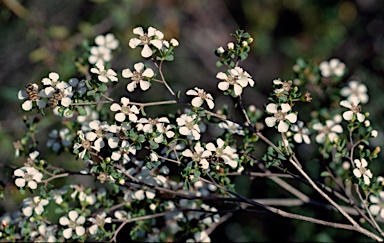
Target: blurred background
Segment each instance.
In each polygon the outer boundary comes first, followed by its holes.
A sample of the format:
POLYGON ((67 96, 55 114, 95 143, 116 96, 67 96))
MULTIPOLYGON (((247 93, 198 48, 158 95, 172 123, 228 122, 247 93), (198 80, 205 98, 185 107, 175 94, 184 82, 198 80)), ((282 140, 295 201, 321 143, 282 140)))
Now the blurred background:
MULTIPOLYGON (((2 0, 0 6, 0 140, 1 164, 21 166, 24 159, 15 159, 13 144, 26 130, 21 118, 23 114, 17 93, 25 84, 38 82, 50 72, 58 72, 62 81, 77 76, 74 61, 83 41, 92 42, 97 35, 112 32, 121 43, 112 62, 112 68, 120 74, 120 70, 133 67, 134 62, 142 61, 139 50, 128 48, 129 39, 133 37, 132 29, 140 25, 147 29, 150 25, 162 31, 166 39, 177 38, 181 45, 175 50, 175 61, 164 65, 164 72, 174 90, 183 91, 198 86, 212 93, 218 107, 224 104, 233 105, 233 99, 218 93, 216 74, 224 69, 214 66, 218 59, 213 53, 214 49, 233 41, 229 34, 240 28, 250 33, 254 39, 250 56, 241 66, 251 74, 256 83, 255 87, 246 89, 243 96, 245 105, 253 104, 262 110, 272 89, 272 79, 292 79, 292 67, 299 57, 319 63, 336 56, 348 66, 349 77, 364 83, 368 88, 370 100, 364 107, 364 111, 369 111, 371 123, 380 132, 374 146, 382 146, 384 102, 384 0, 362 0, 348 1, 324 0, 320 1, 310 0, 208 0, 123 0, 119 1, 95 0, 60 1, 42 0, 2 0)), ((239 213, 217 228, 211 235, 212 240, 241 241, 335 241, 339 240, 368 241, 359 234, 343 230, 338 230, 295 220, 290 220, 271 215, 239 213)), ((7 192, 5 200, 1 201, 0 212, 14 210, 22 198, 10 179, 13 171, 2 166, 0 179, 6 183, 7 192)), ((243 181, 241 193, 248 196, 270 196, 276 192, 265 193, 269 183, 258 179, 251 182, 243 181)), ((170 98, 165 92, 152 89, 145 93, 135 92, 131 98, 135 101, 152 101, 170 98)), ((51 121, 40 125, 42 145, 54 123, 59 123, 59 118, 52 117, 51 121)), ((304 207, 290 210, 316 217, 317 213, 304 207)), ((166 114, 170 111, 148 108, 148 112, 153 115, 166 114)), ((337 220, 337 216, 326 210, 320 217, 337 220)), ((57 159, 65 166, 70 156, 57 159)), ((41 148, 42 154, 49 161, 49 155, 41 148)), ((384 166, 376 166, 383 171, 384 166)))

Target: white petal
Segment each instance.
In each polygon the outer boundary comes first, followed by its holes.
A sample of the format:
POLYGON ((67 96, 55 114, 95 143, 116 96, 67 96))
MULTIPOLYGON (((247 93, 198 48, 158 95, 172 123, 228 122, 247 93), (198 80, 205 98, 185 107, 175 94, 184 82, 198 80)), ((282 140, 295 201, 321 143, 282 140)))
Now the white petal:
POLYGON ((199 107, 203 104, 203 100, 199 97, 194 97, 196 98, 192 99, 192 102, 191 102, 194 107, 199 107))
POLYGON ((266 106, 266 111, 267 111, 274 114, 277 113, 277 105, 273 103, 271 103, 266 106))
POLYGON ((357 118, 359 122, 363 122, 365 120, 365 116, 361 113, 357 113, 357 118))
POLYGON ((234 87, 234 92, 236 96, 238 96, 242 94, 242 87, 239 85, 235 84, 234 87))
POLYGON ((122 70, 122 76, 125 78, 131 78, 133 75, 132 71, 129 69, 126 69, 122 70))
POLYGON ((227 82, 221 82, 218 84, 218 88, 223 91, 227 90, 229 87, 229 83, 227 82))
POLYGON ((26 111, 28 111, 32 109, 33 105, 32 101, 30 100, 26 100, 22 105, 22 109, 26 111))
POLYGON ((61 216, 63 217, 60 217, 59 221, 60 225, 66 226, 67 225, 70 223, 69 219, 65 216, 61 216))
POLYGON ((289 111, 290 109, 291 111, 291 106, 290 105, 285 103, 286 104, 281 104, 280 107, 281 107, 281 111, 285 113, 289 111))
POLYGON ((68 228, 64 230, 63 233, 64 238, 68 239, 72 237, 72 228, 68 228))
POLYGON ((288 124, 283 121, 280 121, 278 125, 278 131, 281 132, 287 132, 289 127, 288 128, 288 124))
POLYGON ((266 125, 269 127, 273 127, 275 124, 277 119, 274 117, 267 117, 265 120, 266 125))
POLYGON ((25 181, 26 183, 25 179, 19 178, 15 180, 15 182, 16 186, 20 187, 24 187, 25 185, 25 181))
POLYGON ((343 118, 348 121, 351 120, 352 120, 353 116, 354 113, 351 111, 347 111, 343 113, 343 118))
POLYGON ((120 111, 121 110, 121 106, 119 104, 115 103, 111 105, 110 108, 111 111, 120 111))
POLYGON ((137 38, 132 38, 131 40, 130 38, 129 45, 132 49, 133 49, 137 47, 141 42, 141 40, 137 38))
POLYGON ((148 90, 150 88, 151 84, 150 82, 146 81, 140 81, 140 88, 144 91, 148 90))
POLYGON ((80 236, 84 235, 85 231, 85 228, 81 226, 76 226, 75 231, 76 229, 76 233, 79 237, 80 236))
POLYGON ((78 218, 79 214, 77 213, 78 212, 73 210, 69 212, 68 215, 70 220, 74 221, 78 218))
POLYGON ((152 51, 150 47, 146 44, 145 46, 144 44, 143 50, 142 48, 141 55, 145 58, 147 58, 151 56, 152 55, 152 51))
POLYGON ((347 108, 351 108, 352 106, 350 102, 346 100, 344 100, 340 102, 340 105, 347 108))
POLYGON ((291 113, 287 115, 284 117, 292 123, 295 123, 297 120, 297 115, 293 113, 291 113))
POLYGON ((133 29, 133 33, 141 36, 144 35, 144 31, 142 27, 135 27, 137 28, 133 29))
POLYGON ((154 71, 150 68, 148 68, 141 74, 145 77, 149 77, 149 78, 154 76, 154 71))
POLYGON ((118 113, 116 114, 115 115, 115 120, 120 121, 118 122, 123 122, 125 120, 126 116, 124 113, 118 113))

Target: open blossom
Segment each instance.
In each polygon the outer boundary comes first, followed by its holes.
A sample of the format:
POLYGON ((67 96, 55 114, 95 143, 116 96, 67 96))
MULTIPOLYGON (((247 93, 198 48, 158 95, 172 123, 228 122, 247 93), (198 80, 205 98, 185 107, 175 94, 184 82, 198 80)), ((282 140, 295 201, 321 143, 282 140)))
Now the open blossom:
POLYGON ((94 64, 98 63, 103 64, 106 62, 109 62, 112 58, 111 50, 104 46, 92 46, 90 49, 90 54, 92 54, 88 57, 88 61, 90 64, 94 64))
POLYGON ((315 139, 317 143, 322 144, 326 141, 327 137, 331 143, 332 142, 337 138, 338 138, 338 134, 342 133, 343 129, 341 125, 339 124, 342 120, 341 116, 340 115, 336 115, 333 119, 334 120, 326 120, 324 125, 318 122, 318 123, 313 124, 313 129, 317 131, 318 131, 318 133, 315 139))
MULTIPOLYGON (((131 154, 135 155, 136 153, 136 149, 134 145, 130 144, 127 140, 123 140, 121 144, 118 148, 118 150, 112 152, 111 159, 115 161, 122 159, 123 164, 127 164, 130 160, 129 154, 131 154)), ((114 148, 118 146, 115 144, 118 144, 115 139, 112 138, 108 140, 110 148, 114 148)))
POLYGON ((137 120, 137 114, 139 114, 139 110, 135 105, 131 106, 128 105, 130 102, 129 98, 123 97, 121 99, 121 103, 122 105, 115 103, 110 106, 111 111, 120 111, 120 112, 115 114, 115 120, 116 120, 120 122, 126 121, 125 120, 127 116, 129 120, 133 122, 136 122, 137 120))
POLYGON ((15 170, 14 173, 15 177, 16 176, 21 178, 17 178, 15 181, 16 186, 20 187, 24 187, 27 184, 29 188, 34 189, 38 188, 37 187, 37 183, 42 181, 43 174, 39 172, 40 171, 32 167, 22 167, 20 168, 15 170))
POLYGON ((105 35, 100 35, 96 36, 94 41, 98 46, 102 46, 108 49, 113 50, 117 49, 119 45, 119 41, 115 38, 114 34, 110 33, 109 33, 105 35))
POLYGON ((63 230, 63 234, 64 238, 69 239, 73 236, 73 231, 75 231, 76 235, 80 236, 84 235, 86 229, 82 226, 85 222, 85 218, 84 216, 80 216, 76 211, 73 210, 68 213, 68 217, 64 216, 62 216, 59 220, 60 225, 64 226, 68 226, 69 227, 63 230))
POLYGON ((307 144, 310 144, 311 140, 310 141, 309 134, 310 134, 308 128, 304 127, 304 122, 300 121, 297 121, 297 125, 295 124, 292 125, 291 129, 294 133, 295 132, 293 139, 298 143, 302 143, 303 141, 307 144))
POLYGON ((87 91, 87 87, 85 81, 80 81, 76 78, 70 78, 68 82, 71 87, 72 85, 72 90, 77 92, 80 95, 82 95, 86 93, 87 91))
POLYGON ((288 91, 292 90, 292 82, 291 80, 287 81, 282 81, 278 79, 274 79, 276 80, 273 80, 274 85, 281 85, 281 87, 274 90, 275 93, 290 92, 288 91))
POLYGON ((359 105, 360 101, 358 97, 353 97, 350 99, 351 101, 344 100, 340 102, 340 105, 344 107, 351 109, 343 113, 343 118, 348 121, 352 120, 354 117, 355 114, 359 122, 363 122, 365 120, 365 116, 360 112, 360 107, 359 105))
POLYGON ((198 124, 195 123, 195 119, 191 116, 185 115, 187 114, 182 114, 178 119, 177 117, 176 121, 179 127, 179 130, 180 134, 187 136, 191 136, 194 140, 199 140, 201 135, 200 134, 200 129, 198 125, 198 124))
POLYGON ((110 80, 114 82, 117 82, 118 80, 117 75, 115 71, 111 69, 105 70, 105 69, 104 65, 100 62, 99 62, 95 64, 97 68, 91 68, 90 72, 91 71, 93 73, 98 74, 98 80, 104 83, 106 83, 110 80))
POLYGON ((340 91, 341 95, 348 98, 346 99, 351 102, 353 97, 357 97, 360 101, 362 104, 366 104, 368 102, 369 98, 368 94, 367 93, 367 88, 364 84, 360 83, 357 81, 350 81, 348 85, 349 86, 343 87, 340 91))
POLYGON ((185 93, 188 95, 190 95, 197 96, 191 100, 193 101, 191 102, 194 107, 200 107, 203 103, 205 100, 207 103, 209 108, 212 109, 214 108, 214 104, 212 95, 208 93, 207 93, 202 89, 195 87, 194 90, 189 90, 185 93))
POLYGON ((383 220, 384 218, 384 191, 380 191, 378 196, 372 195, 371 193, 369 197, 371 204, 369 207, 370 212, 374 215, 379 215, 383 220))
POLYGON ((127 90, 130 92, 134 91, 134 90, 137 86, 139 84, 141 89, 144 91, 148 90, 152 84, 148 81, 155 75, 153 70, 150 68, 146 68, 144 64, 140 62, 141 63, 136 63, 134 66, 135 71, 133 73, 130 69, 126 69, 122 70, 122 76, 125 78, 131 78, 132 82, 127 85, 127 90))
POLYGON ((361 160, 357 159, 354 160, 356 167, 353 171, 353 174, 358 178, 359 178, 363 177, 364 181, 365 184, 368 185, 370 184, 370 180, 373 176, 372 172, 368 169, 366 168, 368 165, 367 161, 363 158, 361 160))
POLYGON ((319 68, 322 76, 325 77, 329 77, 333 75, 340 77, 344 74, 345 70, 346 67, 344 63, 342 63, 339 59, 335 58, 332 59, 328 61, 324 61, 319 64, 319 68))
POLYGON ((153 118, 155 119, 149 118, 141 118, 136 126, 136 129, 137 127, 138 131, 142 131, 145 133, 151 133, 155 131, 154 128, 158 129, 157 130, 161 129, 162 124, 166 123, 170 123, 169 119, 166 117, 163 117, 159 118, 153 118))
POLYGON ((208 169, 209 167, 209 163, 207 159, 208 157, 212 155, 212 152, 209 150, 205 150, 202 146, 201 148, 200 142, 197 142, 194 148, 194 152, 193 152, 189 149, 187 149, 184 151, 182 153, 183 156, 192 158, 192 160, 198 163, 202 166, 202 169, 208 169))
POLYGON ((242 89, 246 87, 249 83, 250 86, 254 86, 254 82, 249 74, 241 68, 240 67, 236 67, 233 69, 228 70, 227 74, 222 72, 219 72, 215 77, 224 81, 219 82, 218 87, 220 90, 224 91, 228 90, 232 85, 233 87, 235 96, 239 96, 242 92, 242 89))
POLYGON ((96 234, 98 230, 99 227, 104 227, 105 223, 112 223, 112 218, 110 217, 105 217, 107 216, 105 212, 102 213, 95 216, 97 217, 93 218, 89 218, 88 220, 93 223, 93 225, 89 227, 89 233, 92 234, 96 234))
POLYGON ((25 100, 22 105, 22 109, 26 111, 28 111, 32 109, 33 105, 34 101, 39 108, 45 108, 46 106, 46 102, 40 98, 45 96, 44 95, 44 91, 38 91, 38 85, 34 83, 32 84, 27 84, 24 90, 19 90, 18 95, 18 99, 21 100, 25 100))
POLYGON ((161 49, 163 45, 163 42, 164 34, 161 32, 152 27, 149 27, 147 33, 145 33, 142 27, 138 27, 133 30, 133 33, 139 35, 139 38, 134 38, 130 39, 129 44, 129 46, 134 50, 137 46, 142 45, 143 47, 141 54, 144 58, 149 58, 152 54, 152 50, 149 45, 154 45, 157 49, 161 49))
POLYGON ((266 125, 269 127, 273 127, 277 122, 278 124, 278 131, 281 132, 287 132, 290 125, 286 122, 287 120, 291 123, 295 123, 297 119, 297 115, 293 113, 287 113, 291 110, 291 106, 288 104, 280 104, 280 110, 276 109, 279 107, 275 104, 271 103, 267 105, 266 110, 268 112, 273 114, 273 116, 271 117, 267 117, 265 120, 266 125))
POLYGON ((25 200, 24 198, 22 211, 25 216, 30 217, 33 213, 34 211, 37 215, 41 215, 44 211, 44 206, 48 205, 49 203, 50 202, 46 199, 42 199, 40 196, 36 196, 32 198, 26 198, 25 200))
POLYGON ((228 120, 225 121, 218 124, 219 128, 224 129, 225 129, 232 134, 244 135, 244 131, 243 131, 241 126, 238 124, 228 120))
POLYGON ((71 144, 70 136, 70 132, 68 128, 62 128, 59 130, 55 129, 51 131, 48 135, 49 139, 47 141, 47 147, 51 147, 53 151, 57 152, 60 150, 61 146, 67 147, 68 146, 71 144))
POLYGON ((221 158, 224 162, 224 163, 229 165, 233 168, 237 168, 238 162, 235 160, 238 159, 238 155, 236 149, 229 146, 225 145, 224 141, 220 138, 216 139, 217 146, 213 143, 211 142, 206 145, 206 147, 209 151, 213 152, 215 157, 221 158))
POLYGON ((78 149, 83 148, 83 152, 82 150, 79 154, 79 156, 82 160, 83 159, 87 151, 89 151, 92 149, 98 151, 105 146, 104 142, 101 140, 96 140, 97 136, 96 134, 92 132, 88 132, 84 135, 85 134, 81 131, 78 131, 77 134, 81 140, 81 143, 74 143, 76 144, 72 147, 77 150, 78 149))

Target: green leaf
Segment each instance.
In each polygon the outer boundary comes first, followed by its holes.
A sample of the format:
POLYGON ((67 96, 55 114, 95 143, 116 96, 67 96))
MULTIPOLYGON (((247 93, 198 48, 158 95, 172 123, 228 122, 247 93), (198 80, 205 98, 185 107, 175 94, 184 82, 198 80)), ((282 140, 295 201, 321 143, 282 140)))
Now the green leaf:
POLYGON ((87 111, 81 106, 77 106, 77 109, 80 115, 82 116, 86 116, 87 115, 87 111))
POLYGON ((167 55, 165 58, 166 61, 173 61, 174 60, 174 56, 172 55, 167 55))
POLYGON ((98 89, 100 92, 104 92, 107 91, 108 87, 105 85, 103 84, 99 86, 98 89))
POLYGON ((320 176, 322 177, 326 177, 330 176, 329 172, 328 171, 325 171, 321 172, 320 176))
POLYGON ((143 116, 147 116, 146 112, 144 111, 144 107, 142 107, 141 110, 141 112, 143 116))
POLYGON ((220 67, 224 64, 220 61, 217 61, 216 64, 217 67, 220 67))
POLYGON ((160 146, 155 142, 153 141, 149 141, 150 145, 151 145, 151 149, 156 149, 160 146))

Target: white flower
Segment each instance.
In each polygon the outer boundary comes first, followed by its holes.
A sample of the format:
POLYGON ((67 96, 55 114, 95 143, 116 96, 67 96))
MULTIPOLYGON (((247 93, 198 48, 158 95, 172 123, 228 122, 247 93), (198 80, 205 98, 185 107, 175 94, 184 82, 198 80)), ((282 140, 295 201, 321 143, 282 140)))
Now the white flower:
POLYGON ((162 124, 166 123, 170 123, 169 119, 166 117, 160 117, 162 118, 157 118, 153 119, 149 118, 141 118, 136 126, 136 129, 137 127, 138 131, 142 131, 145 133, 151 133, 154 131, 154 127, 156 127, 158 131, 160 128, 161 130, 162 124))
POLYGON ((104 65, 100 62, 99 62, 95 64, 97 68, 91 68, 90 72, 91 71, 93 73, 98 74, 98 80, 104 83, 106 83, 110 80, 114 82, 117 82, 118 80, 117 75, 115 71, 111 69, 105 70, 105 69, 104 65))
POLYGON ((59 74, 56 73, 56 72, 52 72, 48 74, 48 78, 44 78, 40 81, 46 86, 49 86, 56 87, 57 84, 62 82, 63 81, 59 81, 59 74))
POLYGON ((198 163, 202 166, 202 169, 208 169, 209 167, 209 163, 207 160, 208 157, 212 155, 212 152, 208 150, 205 150, 202 146, 201 148, 200 142, 197 142, 194 148, 194 150, 195 152, 190 151, 192 150, 187 149, 184 151, 182 153, 183 156, 192 158, 192 160, 198 163))
POLYGON ((187 114, 182 114, 178 119, 177 117, 176 121, 179 127, 179 133, 183 135, 192 137, 195 140, 199 140, 201 135, 200 134, 200 130, 199 126, 195 123, 195 119, 191 116, 185 115, 187 114))
POLYGON ((305 127, 304 126, 304 122, 300 121, 297 121, 297 125, 295 124, 292 125, 291 130, 296 133, 295 134, 293 138, 297 143, 302 143, 303 141, 307 144, 310 144, 311 141, 309 137, 309 130, 305 127))
POLYGON ((244 135, 244 131, 243 131, 241 126, 238 124, 228 120, 225 121, 218 124, 219 128, 224 129, 226 129, 232 134, 244 135))
POLYGON ((142 27, 138 27, 133 30, 133 33, 139 35, 139 38, 134 38, 130 39, 129 44, 129 46, 133 49, 140 45, 143 45, 143 50, 142 48, 141 54, 144 58, 148 58, 152 55, 152 51, 149 45, 154 45, 157 49, 161 49, 163 45, 163 41, 162 40, 164 36, 162 32, 159 31, 152 27, 148 27, 148 33, 145 33, 142 27))
POLYGON ((376 130, 372 130, 371 132, 371 136, 374 138, 376 138, 378 135, 378 131, 376 130))
POLYGON ((342 106, 350 109, 349 111, 345 111, 343 114, 343 118, 348 121, 352 120, 354 117, 354 115, 356 115, 359 122, 363 122, 365 118, 365 117, 360 111, 360 107, 359 105, 360 101, 358 97, 353 97, 350 99, 351 101, 344 100, 340 102, 341 107, 342 106))
POLYGON ((98 230, 99 227, 104 227, 105 223, 111 223, 112 221, 111 217, 105 217, 107 216, 105 212, 102 213, 95 216, 97 217, 93 218, 89 218, 89 221, 93 223, 93 225, 89 227, 89 233, 92 234, 96 234, 98 230))
POLYGON ((334 58, 329 61, 330 62, 324 61, 319 64, 319 68, 323 77, 329 77, 333 75, 340 77, 344 75, 345 69, 346 65, 339 60, 340 59, 334 58))
POLYGON ((41 215, 44 211, 44 206, 48 205, 49 203, 50 202, 46 199, 42 199, 41 197, 37 196, 36 196, 32 198, 28 198, 24 199, 23 204, 22 212, 26 217, 30 217, 33 213, 34 211, 37 215, 41 215))
POLYGON ((217 147, 211 142, 206 145, 206 148, 210 151, 214 153, 214 156, 218 157, 224 160, 224 163, 229 165, 233 168, 237 168, 238 162, 235 160, 238 159, 238 155, 236 149, 233 148, 229 146, 225 145, 224 141, 220 138, 216 139, 217 147))
POLYGON ((29 188, 34 189, 38 188, 37 187, 37 182, 41 182, 43 175, 43 174, 39 172, 40 171, 32 167, 22 167, 20 168, 15 170, 14 173, 15 176, 21 177, 22 178, 17 178, 15 181, 16 186, 20 187, 24 187, 27 184, 29 188))
POLYGON ((22 109, 26 111, 28 111, 32 109, 34 101, 39 108, 45 108, 46 106, 46 102, 40 98, 44 96, 44 91, 38 91, 38 85, 34 83, 35 84, 27 84, 25 88, 25 90, 19 90, 18 95, 18 99, 23 100, 25 100, 22 105, 22 109))
POLYGON ((140 62, 141 63, 136 63, 134 66, 135 71, 133 72, 129 69, 124 69, 122 72, 122 76, 125 78, 131 78, 132 82, 127 85, 127 90, 130 92, 134 91, 134 90, 137 86, 137 84, 139 84, 141 89, 144 91, 148 90, 152 84, 148 81, 154 76, 154 71, 150 68, 146 68, 144 64, 140 62))
POLYGON ((217 50, 217 54, 218 52, 220 54, 225 52, 225 51, 223 47, 219 47, 217 50))
POLYGON ((191 104, 195 107, 200 107, 203 103, 205 100, 207 103, 209 108, 212 109, 214 108, 214 104, 212 95, 208 93, 207 93, 202 89, 195 87, 193 91, 192 89, 187 91, 186 94, 189 95, 198 96, 194 98, 193 97, 191 104))
POLYGON ((98 63, 103 64, 106 62, 108 62, 112 59, 111 50, 104 46, 92 46, 90 49, 90 54, 91 54, 88 59, 88 61, 90 64, 94 64, 98 63))
MULTIPOLYGON (((124 165, 130 161, 129 153, 135 155, 136 153, 136 148, 126 140, 123 140, 120 146, 119 145, 119 150, 115 151, 112 152, 111 159, 115 161, 121 160, 120 159, 121 157, 124 165)), ((115 140, 114 137, 108 140, 109 145, 111 148, 115 148, 116 144, 118 144, 118 142, 116 142, 116 138, 115 140)))
POLYGON ((83 216, 79 216, 79 214, 75 211, 73 210, 68 213, 68 217, 64 216, 62 216, 59 220, 60 225, 64 226, 68 226, 69 227, 63 230, 63 234, 64 238, 69 239, 72 237, 73 231, 75 231, 76 235, 80 236, 84 235, 86 229, 82 226, 85 222, 85 217, 83 216))
POLYGON ((370 184, 370 177, 371 179, 373 175, 370 170, 366 168, 368 165, 367 161, 363 158, 361 160, 357 159, 354 160, 356 167, 353 171, 353 174, 358 178, 359 178, 363 177, 364 181, 365 184, 368 185, 370 184))
POLYGON ((235 43, 231 42, 227 44, 227 48, 230 50, 233 50, 234 48, 234 44, 235 43))
POLYGON ((292 90, 292 82, 291 80, 287 81, 282 81, 278 79, 274 79, 276 80, 273 80, 274 85, 281 85, 281 88, 275 89, 274 91, 275 93, 290 92, 288 91, 292 90))
POLYGON ((320 144, 323 144, 326 140, 328 138, 330 142, 334 142, 334 140, 338 137, 337 133, 341 133, 343 132, 343 128, 342 127, 339 123, 340 123, 342 119, 340 115, 336 115, 333 120, 329 120, 325 121, 325 125, 324 125, 320 123, 315 123, 312 128, 317 131, 318 131, 318 135, 316 137, 316 142, 320 144))
POLYGON ((360 101, 362 104, 366 104, 368 102, 369 98, 369 97, 367 94, 367 88, 364 84, 360 83, 357 81, 350 81, 348 85, 349 86, 343 87, 340 91, 341 95, 348 98, 346 99, 351 102, 353 97, 357 97, 360 101))
POLYGON ((100 141, 101 140, 96 140, 97 136, 95 133, 91 132, 86 133, 86 135, 81 131, 76 132, 81 140, 81 145, 80 143, 76 143, 73 148, 76 149, 84 148, 83 149, 83 151, 79 153, 79 157, 82 159, 83 159, 87 151, 89 151, 92 149, 93 149, 99 152, 101 148, 105 146, 104 142, 100 141))
POLYGON ((107 48, 111 50, 113 50, 117 49, 119 45, 119 41, 115 38, 114 34, 110 33, 109 33, 104 36, 105 35, 100 35, 96 36, 94 41, 98 46, 102 46, 107 48))
POLYGON ((179 44, 178 40, 177 40, 173 38, 170 40, 171 45, 174 47, 180 46, 179 45, 179 44))
POLYGON ((252 87, 254 85, 254 81, 252 80, 250 75, 240 67, 236 67, 236 68, 228 70, 228 73, 219 72, 215 77, 224 81, 220 82, 219 81, 218 88, 223 91, 229 90, 230 86, 233 86, 235 96, 239 96, 242 92, 242 89, 246 87, 249 83, 252 87))
POLYGON ((139 110, 138 109, 135 105, 131 106, 127 106, 130 102, 129 98, 123 97, 120 99, 122 105, 117 104, 115 103, 110 106, 111 111, 120 111, 120 112, 115 114, 115 120, 121 122, 125 121, 126 117, 128 117, 129 121, 136 122, 137 120, 137 115, 135 114, 139 114, 139 110))
POLYGON ((288 131, 289 125, 286 121, 287 120, 291 123, 295 123, 297 119, 297 115, 293 113, 288 113, 291 109, 290 105, 285 103, 280 105, 281 110, 277 110, 277 105, 273 103, 267 104, 266 111, 273 114, 275 116, 269 117, 268 116, 265 120, 266 125, 269 127, 273 127, 277 122, 278 124, 278 131, 281 132, 286 132, 288 131))
POLYGON ((384 191, 380 191, 378 196, 376 196, 372 194, 369 197, 371 203, 372 203, 369 207, 370 212, 374 215, 379 215, 383 220, 384 218, 384 191))

